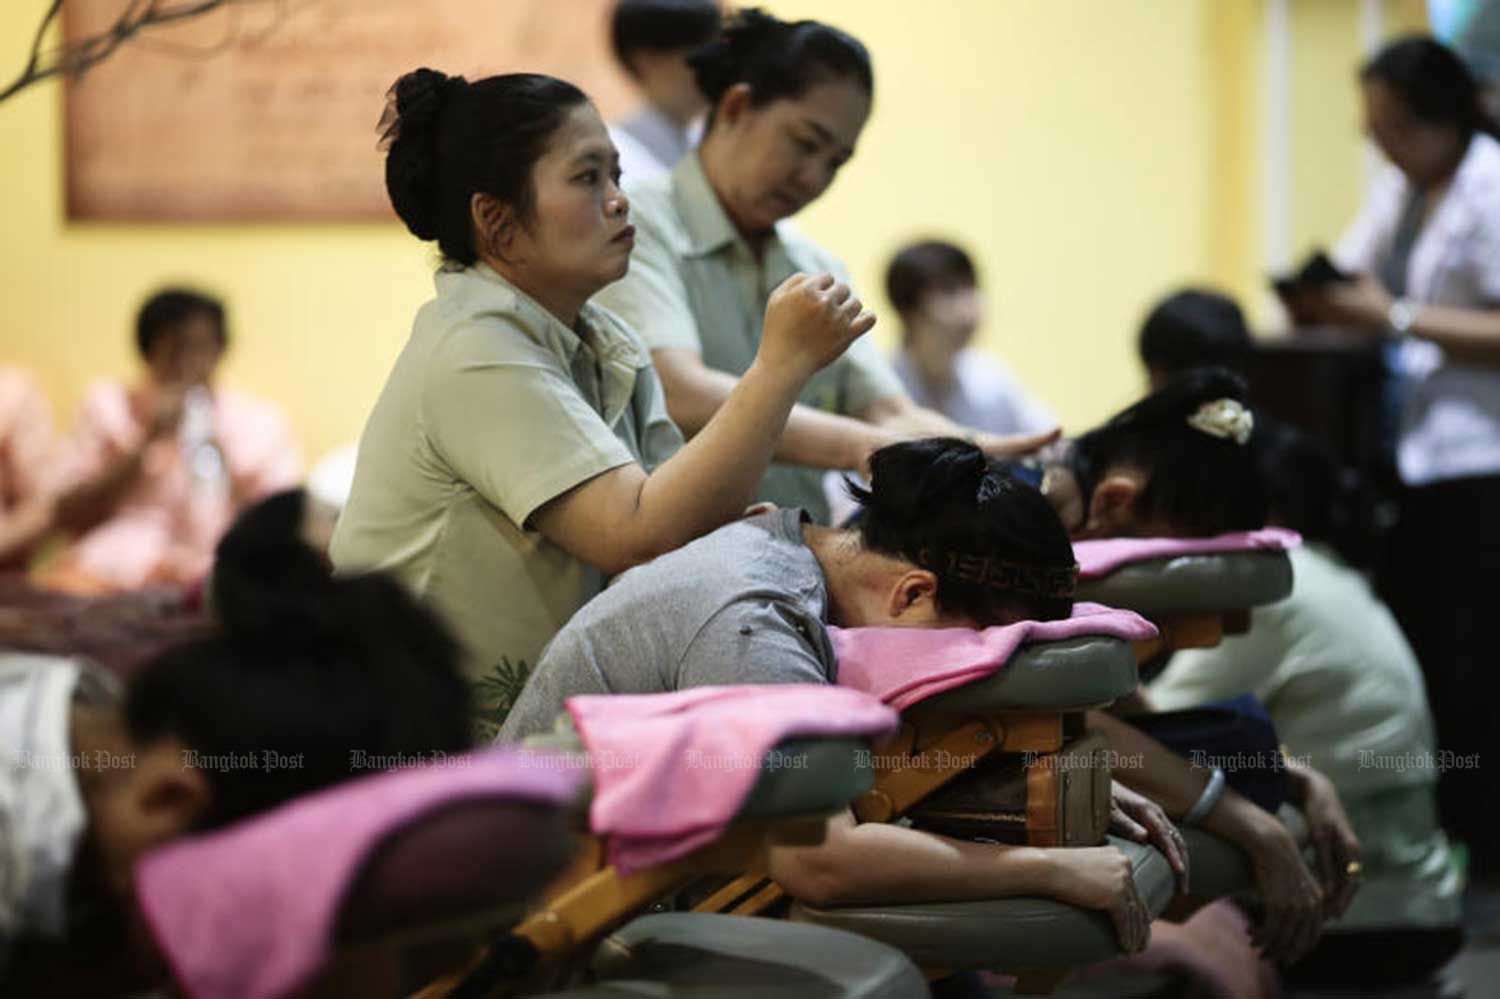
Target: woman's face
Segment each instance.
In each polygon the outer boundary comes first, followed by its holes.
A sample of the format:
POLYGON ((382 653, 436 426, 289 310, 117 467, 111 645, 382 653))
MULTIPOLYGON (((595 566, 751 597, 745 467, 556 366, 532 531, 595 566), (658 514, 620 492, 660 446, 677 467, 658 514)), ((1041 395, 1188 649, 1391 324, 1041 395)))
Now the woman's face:
POLYGON ((918 349, 930 349, 947 354, 956 354, 967 346, 983 321, 984 313, 983 296, 975 285, 960 281, 949 281, 936 284, 923 294, 918 306, 907 318, 907 326, 918 349))
POLYGON ((618 187, 618 155, 594 106, 583 103, 572 110, 553 135, 547 149, 533 168, 534 208, 529 223, 514 226, 501 258, 528 276, 527 285, 546 292, 548 296, 577 297, 580 302, 599 289, 625 275, 634 243, 634 229, 628 222, 629 201, 618 187))
POLYGON ((1422 121, 1411 110, 1404 99, 1390 86, 1378 79, 1366 79, 1361 83, 1367 134, 1387 158, 1411 180, 1420 185, 1440 181, 1454 169, 1462 154, 1462 134, 1453 126, 1422 121))
POLYGON ((726 142, 728 152, 715 179, 716 192, 739 228, 748 234, 768 231, 777 221, 794 215, 826 190, 839 170, 851 157, 870 110, 871 98, 853 79, 837 78, 814 84, 800 97, 775 100, 759 108, 749 106, 749 86, 740 83, 722 98, 712 127, 718 141, 726 142))

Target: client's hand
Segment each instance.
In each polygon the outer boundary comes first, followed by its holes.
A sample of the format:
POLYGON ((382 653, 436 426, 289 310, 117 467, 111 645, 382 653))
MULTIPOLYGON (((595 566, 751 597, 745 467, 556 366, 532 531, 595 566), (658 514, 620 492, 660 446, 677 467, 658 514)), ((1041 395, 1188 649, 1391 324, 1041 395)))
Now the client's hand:
POLYGON ((1163 853, 1175 875, 1179 893, 1186 894, 1189 888, 1189 871, 1187 849, 1180 832, 1157 803, 1114 780, 1112 784, 1111 815, 1111 831, 1138 842, 1150 842, 1163 853))
POLYGON ((1300 785, 1302 803, 1316 857, 1317 871, 1325 896, 1325 913, 1331 919, 1344 914, 1358 890, 1362 879, 1362 849, 1331 781, 1324 775, 1310 766, 1288 767, 1295 786, 1300 785))
POLYGON ((1113 921, 1123 950, 1130 954, 1143 950, 1149 938, 1150 914, 1137 892, 1129 859, 1117 847, 1107 847, 1059 849, 1058 882, 1053 893, 1059 900, 1084 908, 1107 911, 1113 921))
POLYGON ((1264 912, 1252 935, 1252 941, 1271 960, 1288 963, 1304 955, 1316 942, 1322 931, 1324 898, 1321 889, 1302 859, 1296 843, 1281 822, 1266 814, 1258 839, 1249 851, 1257 889, 1264 906, 1264 912))

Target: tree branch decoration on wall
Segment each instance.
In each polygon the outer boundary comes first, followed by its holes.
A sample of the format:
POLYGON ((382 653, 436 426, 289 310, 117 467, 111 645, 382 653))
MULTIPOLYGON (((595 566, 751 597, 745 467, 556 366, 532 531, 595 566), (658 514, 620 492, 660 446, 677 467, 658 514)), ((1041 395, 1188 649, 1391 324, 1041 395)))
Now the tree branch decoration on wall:
POLYGON ((80 76, 93 66, 107 58, 126 42, 149 29, 183 21, 222 7, 248 3, 263 3, 267 0, 128 0, 113 23, 107 29, 77 40, 65 41, 54 49, 44 50, 44 41, 62 12, 64 0, 52 0, 35 33, 26 64, 19 76, 0 92, 1 102, 26 88, 54 76, 80 76))

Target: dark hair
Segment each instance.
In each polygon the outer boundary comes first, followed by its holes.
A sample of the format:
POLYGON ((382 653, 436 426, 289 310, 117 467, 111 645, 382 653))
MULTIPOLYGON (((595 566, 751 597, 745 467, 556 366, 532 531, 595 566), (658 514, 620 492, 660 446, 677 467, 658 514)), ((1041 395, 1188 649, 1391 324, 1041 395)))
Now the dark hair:
POLYGON ((1366 511, 1372 497, 1358 472, 1341 464, 1328 444, 1285 422, 1264 420, 1257 427, 1254 444, 1261 476, 1267 487, 1270 516, 1279 524, 1296 530, 1309 540, 1330 543, 1351 562, 1362 562, 1366 511))
POLYGON ((243 514, 220 545, 213 585, 220 625, 212 635, 182 644, 154 658, 128 685, 125 704, 126 723, 133 738, 144 745, 171 734, 200 756, 254 760, 254 767, 202 766, 215 791, 203 828, 222 826, 362 772, 357 751, 376 757, 430 758, 434 752, 462 751, 470 745, 471 694, 458 668, 458 646, 434 615, 417 604, 396 582, 378 573, 337 580, 297 535, 304 499, 300 491, 276 496, 243 514), (297 764, 270 770, 263 766, 268 752, 297 764))
POLYGON ((1138 350, 1141 361, 1148 366, 1158 366, 1172 375, 1191 368, 1217 365, 1235 368, 1251 347, 1253 340, 1240 307, 1229 297, 1211 290, 1187 289, 1168 296, 1155 306, 1144 321, 1138 339, 1138 350))
POLYGON ((425 67, 402 76, 390 90, 386 115, 381 119, 382 146, 387 148, 386 187, 394 209, 409 230, 421 240, 436 240, 445 258, 454 265, 469 266, 477 260, 470 206, 475 192, 493 196, 513 207, 523 223, 531 220, 534 210, 533 169, 570 110, 588 102, 585 94, 574 85, 546 75, 521 73, 492 76, 472 83, 425 67))
POLYGON ((929 240, 910 244, 899 251, 891 261, 886 272, 886 292, 894 308, 901 313, 909 312, 919 306, 923 297, 936 286, 972 286, 977 284, 977 275, 971 259, 960 247, 944 241, 929 240))
POLYGON ((937 602, 942 611, 961 614, 983 624, 1009 618, 1049 620, 1069 615, 1077 569, 1068 535, 1052 506, 1037 490, 1006 473, 973 444, 949 437, 902 442, 879 449, 871 457, 871 485, 867 491, 846 478, 846 487, 863 509, 858 526, 864 548, 906 560, 935 572, 938 578, 937 602))
POLYGON ((618 0, 611 18, 611 41, 616 59, 633 75, 632 53, 643 50, 663 52, 684 51, 700 47, 712 41, 718 33, 722 16, 718 3, 713 0, 618 0))
POLYGON ((1169 522, 1174 532, 1190 536, 1210 536, 1226 532, 1261 528, 1267 520, 1267 494, 1250 446, 1197 429, 1188 421, 1204 404, 1227 398, 1244 405, 1248 393, 1243 379, 1222 368, 1191 370, 1075 441, 1071 460, 1086 509, 1099 481, 1112 467, 1126 463, 1145 471, 1148 480, 1135 500, 1135 514, 1142 519, 1159 518, 1169 522))
POLYGON ((171 332, 188 319, 198 315, 207 315, 214 323, 220 348, 227 348, 228 338, 224 306, 219 299, 193 290, 173 287, 156 292, 142 305, 137 314, 135 329, 136 344, 141 358, 148 358, 153 347, 160 337, 171 332))
POLYGON ((709 127, 720 96, 740 82, 750 84, 752 106, 761 107, 779 99, 794 99, 806 93, 813 85, 832 79, 854 79, 867 94, 873 95, 873 71, 869 53, 859 41, 837 28, 812 20, 785 22, 756 7, 737 11, 725 25, 719 38, 689 55, 688 60, 699 87, 710 103, 709 127))
POLYGON ((1362 80, 1377 80, 1393 90, 1417 119, 1425 123, 1452 126, 1466 141, 1477 131, 1500 137, 1500 128, 1485 108, 1480 87, 1462 58, 1450 48, 1426 35, 1410 35, 1389 43, 1360 69, 1362 80))

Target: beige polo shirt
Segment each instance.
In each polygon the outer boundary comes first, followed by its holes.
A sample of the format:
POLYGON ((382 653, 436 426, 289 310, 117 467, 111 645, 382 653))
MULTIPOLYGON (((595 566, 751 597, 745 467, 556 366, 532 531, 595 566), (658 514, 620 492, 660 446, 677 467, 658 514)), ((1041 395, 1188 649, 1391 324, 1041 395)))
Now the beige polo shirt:
POLYGON ((590 330, 597 349, 485 265, 436 275, 437 296, 419 311, 410 337, 369 417, 360 441, 351 493, 331 541, 331 557, 341 573, 375 569, 392 572, 447 619, 465 645, 470 673, 478 681, 481 706, 507 708, 543 647, 575 611, 604 587, 599 571, 541 537, 527 522, 541 505, 594 476, 634 461, 651 471, 679 448, 683 439, 667 414, 659 381, 641 342, 619 321, 594 305, 585 305, 579 321, 590 330))
MULTIPOLYGON (((628 276, 603 290, 595 300, 622 318, 652 349, 685 348, 698 352, 707 366, 738 376, 747 372, 758 348, 769 293, 791 274, 830 272, 846 283, 849 278, 839 261, 796 231, 788 221, 779 222, 758 259, 737 231, 708 182, 697 154, 688 154, 669 175, 648 178, 629 188, 632 221, 638 230, 628 276)), ((798 401, 835 414, 856 415, 881 398, 904 394, 900 381, 872 342, 865 337, 809 381, 798 401)), ((821 486, 822 471, 805 467, 777 464, 768 471, 757 491, 757 498, 806 509, 820 522, 828 521, 828 507, 821 486)))

